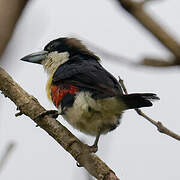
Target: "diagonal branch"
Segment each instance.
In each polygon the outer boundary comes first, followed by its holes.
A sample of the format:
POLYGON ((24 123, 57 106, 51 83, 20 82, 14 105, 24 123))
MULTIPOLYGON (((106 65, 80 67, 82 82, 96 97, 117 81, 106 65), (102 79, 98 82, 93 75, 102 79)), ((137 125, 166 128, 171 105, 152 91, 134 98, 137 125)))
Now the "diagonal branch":
POLYGON ((138 2, 136 2, 132 0, 117 0, 117 1, 121 6, 124 10, 125 10, 131 15, 147 30, 165 47, 174 55, 174 59, 168 63, 164 63, 161 61, 157 62, 157 63, 153 60, 148 61, 148 60, 142 62, 141 64, 146 65, 154 66, 165 67, 175 65, 180 65, 180 45, 174 37, 162 27, 144 10, 144 5, 146 1, 138 2))
POLYGON ((1 39, 0 46, 0 56, 2 55, 5 49, 8 42, 11 37, 16 24, 25 6, 28 1, 29 0, 1 0, 0 3, 0 39, 1 39))
POLYGON ((151 123, 156 126, 159 132, 167 135, 175 139, 180 141, 180 135, 177 134, 165 127, 161 122, 157 121, 157 122, 149 117, 139 109, 135 109, 135 110, 139 115, 143 117, 151 123))
POLYGON ((98 46, 86 40, 85 41, 87 45, 88 43, 88 47, 92 48, 95 51, 103 57, 107 59, 111 59, 111 61, 116 61, 114 62, 122 63, 126 65, 134 67, 136 66, 140 66, 144 65, 144 66, 161 67, 169 67, 179 65, 177 62, 176 58, 172 58, 167 60, 166 59, 162 59, 150 57, 146 57, 139 62, 135 62, 131 59, 127 58, 127 57, 116 54, 113 53, 107 50, 102 48, 103 47, 98 47, 98 46))
POLYGON ((45 110, 34 97, 30 95, 26 92, 9 76, 7 72, 0 67, 0 89, 5 96, 10 98, 16 105, 20 111, 22 113, 30 117, 37 125, 43 129, 51 136, 67 151, 73 156, 76 161, 88 171, 91 175, 95 177, 99 180, 118 180, 118 179, 113 171, 99 158, 93 153, 90 153, 90 151, 87 145, 82 143, 79 139, 74 136, 71 132, 58 121, 50 116, 51 115, 47 115, 41 118, 37 119, 34 117, 36 117, 40 114, 45 111, 45 110))
POLYGON ((180 65, 176 59, 172 59, 172 58, 168 60, 162 59, 153 58, 149 57, 151 58, 145 58, 142 60, 141 61, 139 64, 140 65, 148 66, 157 67, 169 67, 176 66, 180 65))
POLYGON ((155 38, 159 40, 167 49, 175 55, 173 56, 180 58, 180 44, 167 32, 149 15, 144 11, 142 3, 139 3, 132 0, 117 0, 124 9, 130 14, 142 25, 150 32, 154 35, 155 38))
MULTIPOLYGON (((139 109, 135 109, 135 110, 139 115, 143 117, 151 123, 156 126, 159 132, 167 135, 175 139, 180 141, 180 135, 177 134, 165 127, 161 122, 157 121, 154 120, 149 117, 139 109)), ((128 94, 127 90, 122 79, 119 77, 119 81, 123 90, 125 94, 128 94)))
POLYGON ((14 149, 15 147, 15 143, 14 142, 10 142, 10 144, 9 142, 5 150, 5 151, 0 160, 0 173, 1 173, 3 169, 9 158, 9 157, 14 149))

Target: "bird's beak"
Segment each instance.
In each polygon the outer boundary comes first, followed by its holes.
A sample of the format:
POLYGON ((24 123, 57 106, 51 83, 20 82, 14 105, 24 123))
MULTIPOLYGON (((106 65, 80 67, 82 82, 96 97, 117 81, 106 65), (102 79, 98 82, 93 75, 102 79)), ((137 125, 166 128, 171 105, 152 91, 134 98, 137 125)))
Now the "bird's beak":
POLYGON ((48 51, 38 51, 40 52, 33 53, 22 58, 20 60, 33 63, 41 64, 42 61, 45 60, 45 59, 48 55, 48 51))

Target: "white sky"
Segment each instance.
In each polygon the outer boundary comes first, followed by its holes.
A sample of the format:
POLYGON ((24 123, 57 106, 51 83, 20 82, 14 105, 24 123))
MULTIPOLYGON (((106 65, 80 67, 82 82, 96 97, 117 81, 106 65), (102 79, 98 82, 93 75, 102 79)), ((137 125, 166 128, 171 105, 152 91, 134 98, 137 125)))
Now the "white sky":
MULTIPOLYGON (((34 65, 19 61, 20 58, 30 53, 42 50, 46 43, 55 38, 71 35, 81 37, 91 42, 112 52, 138 61, 142 57, 150 55, 150 56, 167 58, 170 54, 148 33, 120 8, 111 0, 94 0, 88 1, 80 0, 76 1, 70 0, 60 0, 49 1, 39 0, 30 2, 19 22, 13 37, 3 57, 5 62, 3 66, 26 91, 35 96, 44 107, 48 109, 55 108, 48 101, 45 91, 46 76, 42 68, 38 65, 34 65)), ((105 136, 100 139, 98 155, 113 169, 121 180, 144 179, 148 180, 157 179, 170 180, 168 179, 179 180, 180 178, 179 164, 180 160, 179 154, 180 146, 180 142, 158 132, 155 127, 139 116, 132 110, 126 112, 123 117, 121 125, 114 131, 105 136)), ((1 95, 0 100, 3 104, 0 110, 1 117, 0 122, 0 156, 3 152, 4 148, 9 141, 16 141, 16 147, 3 171, 0 175, 0 179, 7 180, 15 179, 22 180, 42 179, 47 180, 66 179, 70 180, 76 179, 81 180, 85 179, 83 168, 77 168, 75 160, 45 132, 39 128, 36 128, 34 123, 28 118, 24 116, 15 118, 16 108, 14 104, 9 100, 1 95)), ((129 92, 155 92, 162 99, 151 108, 142 109, 154 119, 162 122, 171 129, 180 134, 180 122, 179 118, 180 96, 180 84, 179 86, 180 74, 178 68, 170 68, 165 70, 149 68, 132 68, 119 63, 113 62, 109 59, 102 58, 102 64, 112 73, 116 76, 120 75, 124 80, 129 92)), ((147 10, 155 15, 177 39, 180 35, 180 27, 179 14, 180 1, 176 0, 167 1, 159 1, 147 4, 147 10)), ((59 120, 78 137, 86 140, 89 144, 93 144, 94 138, 85 135, 75 130, 62 119, 59 116, 59 120)))

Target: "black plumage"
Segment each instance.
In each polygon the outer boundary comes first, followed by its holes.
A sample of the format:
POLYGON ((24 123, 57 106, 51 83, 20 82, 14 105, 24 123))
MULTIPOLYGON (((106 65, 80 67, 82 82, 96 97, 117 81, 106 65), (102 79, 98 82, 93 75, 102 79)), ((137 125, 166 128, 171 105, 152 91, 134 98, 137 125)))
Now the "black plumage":
POLYGON ((68 84, 73 85, 77 87, 83 91, 89 91, 92 93, 92 97, 97 98, 102 98, 116 96, 122 94, 122 90, 120 86, 118 81, 107 71, 104 69, 98 61, 89 55, 83 54, 79 55, 77 55, 73 57, 59 67, 57 69, 55 73, 54 74, 52 82, 54 84, 68 84))
MULTIPOLYGON (((54 84, 58 84, 65 87, 65 86, 72 85, 78 87, 79 91, 87 91, 92 93, 92 98, 97 99, 102 98, 113 97, 115 96, 123 101, 127 105, 127 109, 153 106, 150 100, 158 99, 156 95, 152 93, 139 93, 124 95, 121 87, 119 83, 108 71, 104 69, 98 61, 92 56, 88 54, 80 54, 72 57, 66 62, 57 68, 56 72, 54 73, 52 83, 54 84)), ((64 99, 61 104, 62 108, 72 106, 75 99, 75 95, 66 95, 64 99)))
POLYGON ((98 57, 76 38, 59 38, 50 42, 45 46, 44 51, 25 56, 22 60, 24 61, 42 64, 49 75, 49 79, 46 87, 48 96, 51 98, 54 104, 58 109, 66 120, 74 127, 85 133, 96 136, 94 146, 97 147, 97 144, 100 134, 104 134, 116 128, 120 122, 121 116, 125 110, 130 109, 152 106, 151 101, 160 99, 154 93, 137 93, 124 95, 121 87, 117 79, 101 66, 99 57, 98 57))

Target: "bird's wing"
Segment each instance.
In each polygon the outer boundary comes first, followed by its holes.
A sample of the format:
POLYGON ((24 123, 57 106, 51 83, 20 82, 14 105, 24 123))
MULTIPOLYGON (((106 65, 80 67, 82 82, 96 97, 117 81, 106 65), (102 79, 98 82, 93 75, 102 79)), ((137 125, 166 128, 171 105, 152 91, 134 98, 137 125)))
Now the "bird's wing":
POLYGON ((101 66, 97 60, 91 59, 86 60, 81 58, 81 60, 78 56, 73 59, 68 60, 67 62, 60 66, 58 68, 54 74, 53 79, 53 84, 57 84, 60 83, 68 85, 72 85, 77 87, 85 91, 90 91, 93 93, 94 97, 107 97, 114 96, 118 94, 122 94, 122 90, 120 86, 118 81, 107 71, 101 66))

